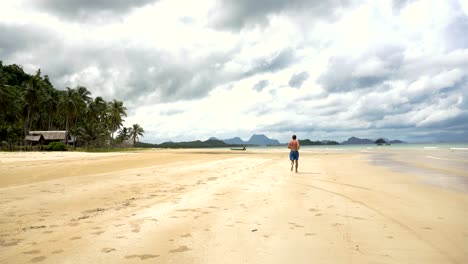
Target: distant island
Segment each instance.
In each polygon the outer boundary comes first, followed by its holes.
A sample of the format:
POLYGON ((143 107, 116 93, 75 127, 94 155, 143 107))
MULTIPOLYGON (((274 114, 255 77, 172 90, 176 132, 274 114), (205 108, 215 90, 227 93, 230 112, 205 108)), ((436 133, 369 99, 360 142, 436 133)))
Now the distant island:
POLYGON ((139 142, 136 142, 135 147, 146 148, 222 148, 235 147, 239 147, 242 145, 238 144, 227 144, 224 142, 220 140, 212 139, 208 139, 210 140, 202 141, 198 140, 194 141, 178 142, 166 142, 159 144, 155 144, 139 142))
POLYGON ((342 142, 341 144, 345 145, 349 145, 354 144, 354 145, 367 144, 401 144, 406 143, 406 142, 399 140, 389 140, 385 138, 379 138, 376 140, 367 139, 363 139, 355 137, 351 137, 347 140, 342 142))
MULTIPOLYGON (((244 141, 240 137, 236 137, 222 140, 215 137, 211 137, 205 141, 198 140, 194 141, 176 142, 165 142, 160 144, 156 144, 140 142, 135 142, 135 147, 148 148, 234 148, 246 146, 284 146, 288 143, 280 143, 278 140, 269 138, 263 134, 253 134, 248 141, 244 141)), ((355 137, 352 137, 342 143, 332 140, 327 140, 315 141, 308 139, 300 139, 299 141, 302 146, 331 145, 335 145, 368 144, 373 144, 384 145, 405 143, 404 141, 398 140, 390 140, 383 138, 378 138, 377 140, 367 139, 363 139, 355 137)))
POLYGON ((315 145, 339 145, 341 144, 335 141, 330 140, 316 141, 312 141, 309 139, 305 139, 303 140, 299 140, 300 144, 300 145, 304 146, 315 145))
POLYGON ((205 141, 198 140, 194 141, 178 142, 166 142, 159 144, 155 144, 139 142, 135 143, 135 147, 148 148, 227 148, 232 147, 255 146, 273 146, 282 145, 279 141, 275 139, 271 139, 266 136, 262 134, 254 134, 248 141, 244 141, 238 137, 224 140, 221 140, 215 137, 211 137, 205 141))
POLYGON ((248 145, 266 146, 270 146, 283 145, 277 140, 268 138, 266 135, 262 134, 253 134, 248 141, 243 141, 241 138, 237 137, 223 140, 221 140, 227 144, 248 145))

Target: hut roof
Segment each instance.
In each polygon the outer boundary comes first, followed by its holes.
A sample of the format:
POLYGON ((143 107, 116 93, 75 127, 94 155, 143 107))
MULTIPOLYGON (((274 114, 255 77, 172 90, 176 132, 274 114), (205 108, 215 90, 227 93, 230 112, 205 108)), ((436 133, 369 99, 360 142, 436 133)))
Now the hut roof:
POLYGON ((29 134, 35 136, 41 135, 43 136, 45 140, 65 140, 67 133, 66 131, 30 131, 29 134))
POLYGON ((26 141, 36 141, 34 142, 38 141, 36 142, 40 141, 41 137, 44 137, 41 135, 29 135, 25 137, 26 141))

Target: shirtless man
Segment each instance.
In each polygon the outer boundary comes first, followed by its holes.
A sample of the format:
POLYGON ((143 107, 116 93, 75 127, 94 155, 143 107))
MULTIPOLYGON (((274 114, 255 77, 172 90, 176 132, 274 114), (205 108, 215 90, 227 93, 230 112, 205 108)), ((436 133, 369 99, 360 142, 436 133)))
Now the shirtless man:
POLYGON ((291 171, 293 171, 294 162, 295 160, 295 171, 297 174, 298 170, 298 165, 299 153, 300 145, 298 140, 296 140, 296 135, 294 135, 293 134, 292 139, 288 144, 288 149, 290 149, 291 171))

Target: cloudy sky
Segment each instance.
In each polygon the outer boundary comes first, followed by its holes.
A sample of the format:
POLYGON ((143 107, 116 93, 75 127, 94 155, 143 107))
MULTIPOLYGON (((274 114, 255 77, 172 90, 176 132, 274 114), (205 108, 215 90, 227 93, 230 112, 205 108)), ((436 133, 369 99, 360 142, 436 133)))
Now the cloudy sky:
POLYGON ((468 0, 437 0, 431 1, 393 0, 365 1, 343 0, 199 0, 195 1, 175 0, 18 0, 0 2, 0 59, 6 64, 18 63, 30 74, 39 68, 50 77, 55 87, 59 89, 84 85, 96 96, 122 100, 128 109, 127 126, 138 122, 146 131, 143 141, 154 142, 205 139, 209 137, 228 138, 236 136, 247 139, 254 133, 262 133, 285 142, 293 132, 300 138, 344 140, 351 136, 374 138, 381 137, 396 138, 413 142, 432 141, 468 141, 468 0))

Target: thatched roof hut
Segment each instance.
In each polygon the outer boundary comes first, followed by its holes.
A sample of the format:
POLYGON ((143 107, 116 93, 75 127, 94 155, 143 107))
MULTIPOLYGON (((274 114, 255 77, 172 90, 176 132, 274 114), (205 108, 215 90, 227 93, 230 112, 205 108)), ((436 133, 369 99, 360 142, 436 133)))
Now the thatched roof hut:
POLYGON ((65 140, 68 136, 68 141, 71 141, 71 138, 67 131, 30 131, 28 136, 27 134, 26 139, 26 141, 35 142, 40 142, 42 137, 45 144, 47 144, 51 142, 65 142, 65 140))
POLYGON ((27 141, 34 142, 41 142, 39 141, 44 140, 44 137, 41 135, 30 135, 26 136, 25 140, 27 141))

